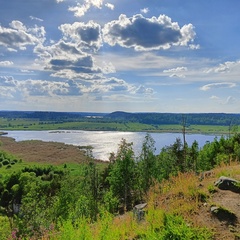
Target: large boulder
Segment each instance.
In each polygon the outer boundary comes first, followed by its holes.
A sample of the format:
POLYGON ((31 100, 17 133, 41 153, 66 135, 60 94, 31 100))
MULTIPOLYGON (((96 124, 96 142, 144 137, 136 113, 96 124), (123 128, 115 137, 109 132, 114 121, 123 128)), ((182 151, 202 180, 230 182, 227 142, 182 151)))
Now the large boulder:
POLYGON ((133 209, 134 216, 139 223, 141 220, 144 220, 145 212, 144 208, 147 206, 147 203, 143 203, 141 204, 135 205, 135 207, 133 209))
POLYGON ((224 190, 229 190, 236 193, 240 193, 240 181, 239 181, 235 179, 223 176, 221 176, 215 183, 215 187, 216 185, 219 189, 224 190))

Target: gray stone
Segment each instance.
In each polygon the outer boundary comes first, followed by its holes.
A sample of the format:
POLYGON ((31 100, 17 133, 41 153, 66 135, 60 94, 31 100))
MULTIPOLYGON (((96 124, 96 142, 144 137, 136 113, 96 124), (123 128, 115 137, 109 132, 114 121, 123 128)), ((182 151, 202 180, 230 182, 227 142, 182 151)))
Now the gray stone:
POLYGON ((236 180, 235 179, 223 176, 221 176, 215 183, 215 187, 216 185, 219 189, 224 190, 228 190, 238 193, 240 193, 240 181, 236 180))

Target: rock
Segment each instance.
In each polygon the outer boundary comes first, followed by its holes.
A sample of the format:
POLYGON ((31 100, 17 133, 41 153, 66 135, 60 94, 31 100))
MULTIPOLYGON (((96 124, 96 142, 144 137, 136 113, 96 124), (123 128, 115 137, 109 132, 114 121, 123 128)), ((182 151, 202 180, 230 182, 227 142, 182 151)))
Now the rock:
POLYGON ((237 216, 232 212, 231 211, 220 206, 212 206, 210 210, 211 210, 211 213, 221 221, 225 221, 230 224, 235 224, 237 220, 237 216))
POLYGON ((227 177, 223 176, 221 176, 215 183, 215 187, 216 185, 219 189, 224 190, 229 190, 236 193, 240 193, 240 181, 227 177))
POLYGON ((137 220, 139 222, 144 219, 145 214, 145 210, 144 209, 147 205, 147 203, 144 203, 136 205, 135 206, 133 209, 133 212, 134 216, 137 220))

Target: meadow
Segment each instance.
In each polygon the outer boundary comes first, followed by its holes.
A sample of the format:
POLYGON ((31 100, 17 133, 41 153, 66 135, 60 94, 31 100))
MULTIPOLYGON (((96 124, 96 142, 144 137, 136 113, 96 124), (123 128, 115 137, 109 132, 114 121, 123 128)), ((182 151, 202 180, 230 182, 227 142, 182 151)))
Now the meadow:
MULTIPOLYGON (((182 132, 182 124, 145 124, 137 122, 133 122, 103 121, 88 121, 84 120, 80 121, 66 121, 62 122, 48 121, 40 121, 37 119, 14 119, 0 118, 0 128, 2 131, 13 130, 72 130, 105 131, 127 131, 150 132, 182 132)), ((228 134, 230 130, 229 131, 229 126, 213 125, 188 125, 185 130, 189 133, 220 134, 228 134)))

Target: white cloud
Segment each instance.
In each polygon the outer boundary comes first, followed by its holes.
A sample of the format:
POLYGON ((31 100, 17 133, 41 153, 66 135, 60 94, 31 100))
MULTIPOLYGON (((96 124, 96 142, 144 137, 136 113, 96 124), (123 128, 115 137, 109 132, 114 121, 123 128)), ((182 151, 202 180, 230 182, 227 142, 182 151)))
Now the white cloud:
POLYGON ((154 91, 152 88, 147 88, 142 85, 139 86, 132 92, 138 94, 152 95, 154 91))
POLYGON ((39 66, 52 72, 51 76, 69 79, 76 79, 91 80, 96 77, 95 75, 102 73, 102 69, 96 65, 93 55, 80 51, 82 50, 78 48, 78 44, 74 43, 66 42, 62 40, 50 46, 45 46, 39 45, 35 48, 35 52, 40 57, 35 61, 39 66))
POLYGON ((9 24, 11 28, 7 28, 0 26, 0 46, 4 46, 5 47, 10 51, 17 51, 17 49, 25 50, 27 45, 35 45, 45 40, 45 32, 44 27, 41 27, 35 26, 32 28, 27 28, 22 22, 14 20, 9 24))
POLYGON ((194 28, 192 24, 184 25, 181 29, 178 24, 179 23, 173 22, 169 17, 165 15, 161 15, 157 18, 155 17, 149 18, 145 18, 140 14, 135 15, 129 19, 125 14, 121 14, 118 20, 111 21, 105 25, 103 29, 104 39, 109 45, 113 46, 118 44, 123 47, 129 48, 133 48, 138 51, 151 50, 168 49, 174 46, 186 46, 194 40, 195 36, 194 28))
POLYGON ((235 100, 237 99, 231 96, 228 96, 225 102, 224 103, 224 104, 229 105, 235 104, 237 100, 235 100))
POLYGON ((192 50, 196 50, 200 49, 200 45, 198 44, 194 45, 196 44, 189 44, 189 48, 192 50))
POLYGON ((235 97, 229 96, 226 98, 225 99, 217 97, 218 96, 211 96, 210 99, 213 100, 220 105, 235 105, 238 101, 235 97))
POLYGON ((214 95, 210 97, 210 99, 217 100, 219 100, 219 97, 216 96, 214 95))
POLYGON ((21 69, 20 72, 22 73, 26 73, 26 74, 35 72, 30 70, 25 69, 21 69))
POLYGON ((163 73, 170 73, 169 77, 184 78, 185 78, 185 75, 183 73, 189 70, 188 69, 187 67, 176 67, 178 68, 166 69, 168 70, 163 70, 163 73))
POLYGON ((9 87, 16 87, 17 85, 17 81, 15 80, 14 79, 12 76, 0 76, 0 86, 9 87))
POLYGON ((164 73, 170 73, 183 72, 188 70, 187 67, 176 67, 178 68, 166 69, 168 70, 163 70, 164 73))
POLYGON ((110 3, 106 3, 105 6, 110 9, 113 10, 114 10, 114 5, 110 3))
POLYGON ((71 7, 70 6, 68 10, 72 12, 74 12, 74 16, 79 17, 80 17, 84 16, 87 11, 92 7, 95 7, 101 9, 103 4, 103 0, 84 0, 82 4, 78 3, 77 4, 76 6, 71 7))
POLYGON ((43 19, 38 18, 33 16, 29 16, 31 20, 35 20, 38 21, 43 22, 43 19))
POLYGON ((0 85, 0 98, 2 101, 12 99, 14 98, 15 89, 7 87, 4 87, 0 85))
POLYGON ((221 83, 213 83, 202 86, 200 89, 201 90, 205 91, 216 88, 231 88, 236 87, 236 84, 235 83, 223 82, 221 83))
POLYGON ((8 66, 13 65, 13 62, 11 61, 0 61, 0 66, 8 66))
POLYGON ((221 63, 217 66, 215 67, 209 68, 206 70, 204 71, 207 73, 213 73, 211 72, 218 73, 226 73, 234 71, 239 71, 240 65, 240 61, 234 61, 236 62, 230 61, 226 61, 228 62, 221 63))
POLYGON ((77 44, 78 48, 80 47, 82 51, 96 51, 102 46, 101 27, 101 26, 93 21, 89 21, 88 23, 78 22, 76 22, 72 24, 63 24, 58 28, 62 31, 63 35, 63 39, 66 41, 73 42, 77 44))
POLYGON ((20 96, 24 98, 31 96, 77 96, 82 94, 82 90, 83 88, 82 84, 77 81, 75 81, 69 80, 65 82, 59 81, 34 80, 33 79, 23 80, 15 80, 13 77, 9 76, 0 76, 0 88, 3 89, 3 88, 7 89, 11 92, 11 96, 14 97, 14 93, 15 93, 15 97, 19 97, 20 96))
POLYGON ((149 12, 149 9, 148 8, 144 8, 140 10, 140 12, 145 14, 149 12))

